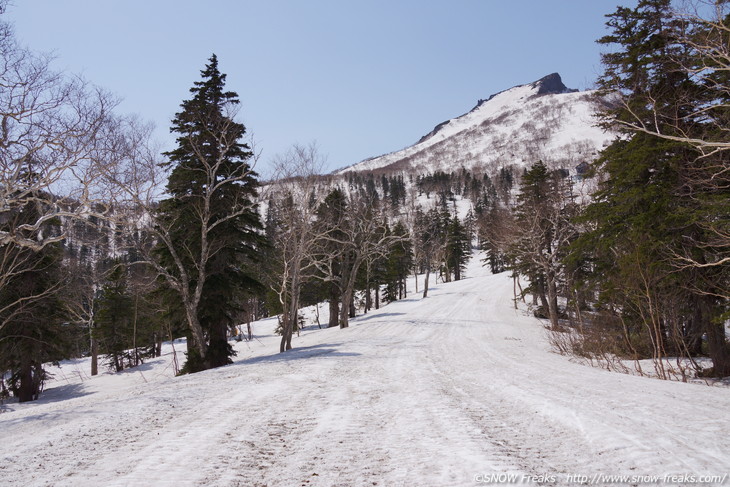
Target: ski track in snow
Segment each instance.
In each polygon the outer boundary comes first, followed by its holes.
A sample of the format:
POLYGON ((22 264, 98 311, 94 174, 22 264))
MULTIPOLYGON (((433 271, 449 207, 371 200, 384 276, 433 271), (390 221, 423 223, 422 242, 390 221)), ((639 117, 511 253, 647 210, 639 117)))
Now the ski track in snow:
POLYGON ((730 425, 727 420, 730 390, 616 374, 579 365, 551 352, 540 322, 513 308, 511 280, 505 275, 489 276, 474 258, 465 280, 431 287, 428 299, 412 296, 354 320, 349 329, 318 330, 296 338, 295 350, 277 355, 276 336, 248 345, 234 365, 180 378, 158 377, 148 382, 130 382, 122 387, 93 387, 97 377, 70 388, 66 399, 15 406, 0 416, 0 478, 4 485, 61 486, 325 486, 476 485, 474 475, 507 472, 529 475, 555 475, 559 481, 569 474, 672 474, 721 475, 730 471, 730 425))

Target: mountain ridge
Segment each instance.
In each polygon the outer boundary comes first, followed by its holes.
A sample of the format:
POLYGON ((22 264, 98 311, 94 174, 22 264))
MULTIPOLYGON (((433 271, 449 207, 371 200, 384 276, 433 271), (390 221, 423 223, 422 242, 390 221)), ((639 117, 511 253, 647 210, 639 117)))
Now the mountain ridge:
POLYGON ((384 171, 411 170, 426 172, 462 167, 488 167, 511 164, 526 165, 539 159, 553 166, 574 166, 594 157, 615 135, 597 127, 598 104, 593 91, 582 92, 566 87, 558 73, 552 73, 533 82, 515 86, 479 100, 474 108, 461 115, 438 124, 414 144, 393 152, 367 159, 338 170, 334 174, 342 174, 353 171, 380 170, 384 171))
MULTIPOLYGON (((572 92, 576 92, 579 90, 567 88, 563 83, 559 73, 556 72, 548 75, 534 82, 526 84, 537 89, 537 93, 533 96, 538 96, 550 94, 559 94, 572 92)), ((479 99, 475 107, 465 114, 456 118, 460 118, 473 112, 478 109, 484 104, 490 101, 497 96, 512 89, 521 87, 527 85, 517 85, 515 87, 492 94, 486 99, 479 99)), ((419 139, 418 143, 423 142, 440 131, 445 126, 455 119, 452 119, 442 122, 435 126, 433 130, 419 139)))

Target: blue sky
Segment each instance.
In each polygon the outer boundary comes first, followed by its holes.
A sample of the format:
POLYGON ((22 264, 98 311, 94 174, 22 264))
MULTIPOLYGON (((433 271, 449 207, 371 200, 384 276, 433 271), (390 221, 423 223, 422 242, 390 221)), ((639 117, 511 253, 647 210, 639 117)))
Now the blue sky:
POLYGON ((15 0, 5 17, 15 24, 17 37, 32 49, 56 54, 56 68, 79 74, 123 98, 119 111, 136 114, 155 123, 163 148, 171 149, 174 139, 169 133, 169 122, 213 51, 218 55, 221 70, 227 74, 227 88, 238 93, 242 103, 241 120, 253 134, 262 153, 260 172, 266 173, 266 161, 295 143, 316 141, 328 160, 327 171, 411 145, 440 122, 469 111, 479 99, 515 85, 528 83, 558 71, 567 87, 590 89, 600 71, 599 47, 594 41, 605 33, 605 14, 613 12, 618 4, 635 7, 635 1, 607 0, 418 0, 258 0, 212 0, 208 2, 181 0, 15 0))

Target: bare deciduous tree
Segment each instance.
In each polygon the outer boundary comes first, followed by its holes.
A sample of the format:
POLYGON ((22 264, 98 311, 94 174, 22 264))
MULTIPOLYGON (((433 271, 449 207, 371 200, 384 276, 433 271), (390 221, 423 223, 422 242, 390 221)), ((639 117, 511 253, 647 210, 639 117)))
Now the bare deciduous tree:
POLYGON ((549 172, 546 166, 540 162, 531 167, 524 175, 517 209, 516 228, 510 252, 515 263, 514 268, 531 279, 533 287, 541 300, 543 308, 547 313, 553 328, 558 328, 558 282, 563 269, 562 258, 569 243, 576 233, 571 217, 575 214, 575 205, 567 192, 566 182, 558 171, 549 172))
POLYGON ((269 210, 276 213, 272 223, 276 228, 267 229, 273 240, 275 268, 270 277, 269 286, 277 296, 282 308, 282 337, 279 352, 290 350, 292 337, 299 310, 299 300, 302 286, 316 268, 314 248, 323 236, 315 226, 316 212, 323 191, 319 191, 321 174, 324 161, 315 143, 306 146, 295 145, 285 154, 277 156, 274 161, 275 180, 269 188, 270 200, 276 207, 269 210))
POLYGON ((0 245, 11 244, 38 250, 49 243, 61 241, 65 235, 44 235, 40 230, 44 223, 59 217, 85 217, 97 212, 104 200, 99 190, 103 172, 99 167, 109 163, 94 157, 104 125, 108 122, 116 102, 110 95, 78 78, 70 78, 52 70, 50 58, 34 54, 18 46, 13 37, 0 40, 0 191, 0 222, 6 223, 12 222, 12 215, 28 205, 34 204, 43 209, 36 220, 0 231, 0 245))
POLYGON ((403 237, 391 234, 383 216, 379 214, 368 197, 360 195, 354 195, 350 200, 347 221, 336 234, 330 234, 326 238, 337 245, 348 257, 342 270, 341 291, 340 328, 349 327, 350 306, 353 300, 358 271, 364 262, 374 257, 386 255, 391 245, 403 239, 403 237))
MULTIPOLYGON (((64 221, 87 221, 91 216, 106 217, 110 207, 105 192, 104 175, 113 162, 97 157, 105 128, 113 119, 112 110, 117 103, 110 95, 79 78, 74 78, 52 70, 50 57, 33 53, 19 45, 9 24, 0 19, 0 289, 20 274, 31 270, 31 253, 18 251, 24 248, 36 253, 51 244, 63 241, 66 237, 64 221)), ((23 302, 11 303, 4 307, 0 329, 12 316, 12 309, 44 296, 27 296, 23 302)), ((4 12, 8 2, 0 0, 0 13, 4 12)))

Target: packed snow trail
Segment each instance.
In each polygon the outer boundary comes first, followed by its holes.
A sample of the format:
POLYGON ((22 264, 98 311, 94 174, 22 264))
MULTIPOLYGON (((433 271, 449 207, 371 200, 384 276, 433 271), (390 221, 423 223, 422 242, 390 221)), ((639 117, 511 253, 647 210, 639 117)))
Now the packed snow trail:
MULTIPOLYGON (((473 264, 466 280, 432 287, 427 298, 411 297, 354 320, 348 330, 330 329, 303 334, 289 353, 276 354, 276 336, 242 347, 238 362, 231 366, 179 378, 161 378, 114 388, 93 388, 96 378, 79 384, 70 399, 11 406, 16 410, 0 414, 0 479, 4 485, 103 486, 169 485, 174 486, 387 486, 410 485, 450 486, 477 485, 492 474, 514 472, 519 480, 548 480, 544 484, 568 485, 568 475, 585 475, 599 485, 603 475, 657 475, 663 485, 675 485, 664 475, 723 475, 730 472, 730 390, 623 375, 582 366, 549 351, 540 322, 513 308, 511 282, 506 275, 491 276, 473 264)), ((154 365, 145 373, 151 378, 154 365)))

